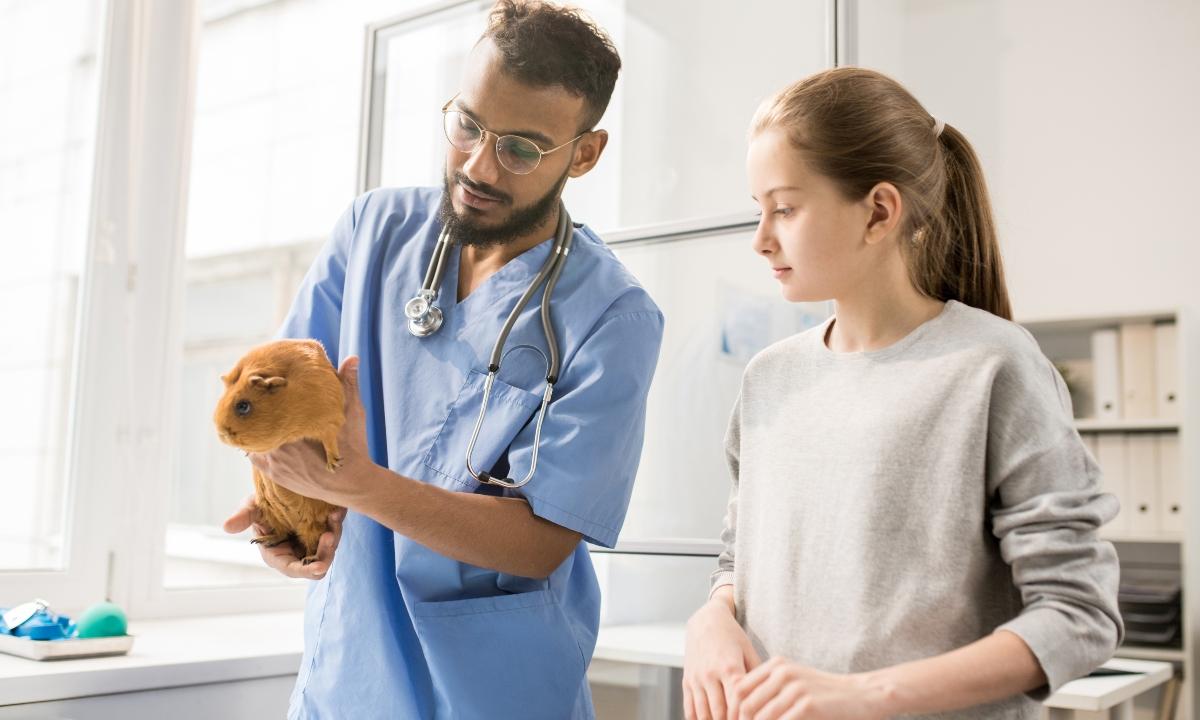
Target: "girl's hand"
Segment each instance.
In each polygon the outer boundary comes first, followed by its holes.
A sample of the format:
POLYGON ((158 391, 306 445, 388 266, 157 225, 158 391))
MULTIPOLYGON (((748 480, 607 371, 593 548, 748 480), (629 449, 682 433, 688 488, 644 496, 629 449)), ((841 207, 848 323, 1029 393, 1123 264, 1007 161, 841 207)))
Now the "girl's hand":
POLYGON ((846 675, 826 673, 776 657, 758 666, 739 680, 732 688, 729 717, 741 720, 885 720, 888 716, 883 707, 880 694, 862 675, 846 675))
POLYGON ((687 624, 683 678, 683 704, 687 720, 726 720, 731 694, 736 682, 761 662, 757 653, 734 616, 733 608, 732 585, 717 590, 709 601, 692 615, 687 624))

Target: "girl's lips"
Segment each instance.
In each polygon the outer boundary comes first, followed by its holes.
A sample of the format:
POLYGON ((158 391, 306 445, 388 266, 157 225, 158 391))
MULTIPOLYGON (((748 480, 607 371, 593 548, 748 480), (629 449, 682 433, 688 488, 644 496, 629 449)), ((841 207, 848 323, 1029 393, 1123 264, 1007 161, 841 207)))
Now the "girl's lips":
POLYGON ((778 279, 791 272, 791 267, 773 267, 772 270, 774 277, 778 279))

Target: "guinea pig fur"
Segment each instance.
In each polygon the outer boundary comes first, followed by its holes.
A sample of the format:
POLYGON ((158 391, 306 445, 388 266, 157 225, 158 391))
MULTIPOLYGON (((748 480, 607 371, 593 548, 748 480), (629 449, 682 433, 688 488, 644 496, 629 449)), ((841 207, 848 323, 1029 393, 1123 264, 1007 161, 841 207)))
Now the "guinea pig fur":
MULTIPOLYGON (((341 380, 329 361, 321 344, 314 340, 280 340, 251 349, 223 379, 225 391, 215 410, 214 419, 220 438, 224 443, 248 452, 266 452, 293 441, 312 440, 322 444, 328 468, 331 472, 340 465, 337 438, 344 421, 344 394, 341 380)), ((326 502, 302 496, 274 483, 254 467, 253 476, 257 505, 270 534, 253 538, 252 542, 273 546, 294 539, 303 553, 304 563, 315 561, 319 537, 327 530, 328 514, 337 508, 326 502)))

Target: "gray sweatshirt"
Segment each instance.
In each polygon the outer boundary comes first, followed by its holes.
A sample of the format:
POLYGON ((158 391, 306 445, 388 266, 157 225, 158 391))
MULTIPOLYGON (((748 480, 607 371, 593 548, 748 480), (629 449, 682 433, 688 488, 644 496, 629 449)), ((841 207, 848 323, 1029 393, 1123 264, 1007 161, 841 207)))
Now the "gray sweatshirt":
POLYGON ((1124 635, 1116 598, 1119 570, 1113 546, 1097 538, 1097 529, 1118 513, 1117 499, 1099 491, 1099 469, 1074 429, 1069 397, 1058 373, 1023 327, 952 300, 940 314, 888 348, 863 353, 834 353, 823 342, 830 322, 767 348, 749 363, 726 440, 733 485, 713 588, 733 583, 738 619, 764 657, 780 656, 830 672, 859 672, 937 655, 971 643, 999 629, 1011 631, 1028 643, 1049 680, 1049 688, 970 710, 931 716, 949 718, 1037 718, 1039 698, 1108 660, 1124 635))

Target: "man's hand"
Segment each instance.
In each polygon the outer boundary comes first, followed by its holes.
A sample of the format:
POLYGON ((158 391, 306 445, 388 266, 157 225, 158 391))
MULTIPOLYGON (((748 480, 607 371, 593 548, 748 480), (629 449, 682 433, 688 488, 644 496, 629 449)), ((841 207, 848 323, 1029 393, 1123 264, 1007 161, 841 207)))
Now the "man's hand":
MULTIPOLYGON (((320 579, 328 572, 341 537, 342 524, 346 514, 345 508, 338 508, 329 515, 329 530, 320 536, 317 552, 317 560, 305 565, 290 541, 272 547, 257 545, 265 564, 286 576, 296 578, 320 579)), ((223 528, 226 533, 236 534, 252 527, 260 535, 270 534, 271 529, 261 525, 261 515, 254 498, 251 494, 241 507, 224 522, 223 528)))
POLYGON ((369 488, 378 468, 370 459, 366 436, 365 415, 358 388, 358 357, 350 357, 344 361, 339 372, 345 397, 345 421, 338 438, 338 447, 342 457, 341 466, 333 472, 328 469, 323 449, 314 441, 300 441, 287 444, 269 452, 248 454, 252 464, 273 482, 303 496, 317 499, 342 507, 354 507, 355 502, 370 492, 369 488))

